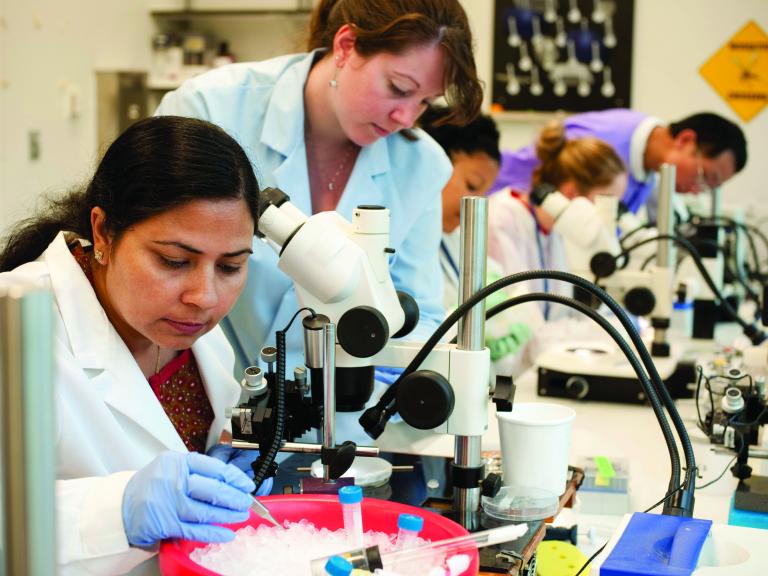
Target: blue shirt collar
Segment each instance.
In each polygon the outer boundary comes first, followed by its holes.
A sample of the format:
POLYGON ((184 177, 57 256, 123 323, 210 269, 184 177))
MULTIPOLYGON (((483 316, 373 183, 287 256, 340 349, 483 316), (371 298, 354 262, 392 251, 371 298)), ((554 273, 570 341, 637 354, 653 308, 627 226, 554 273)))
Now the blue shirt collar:
POLYGON ((299 144, 303 144, 304 114, 304 87, 314 58, 317 51, 313 51, 291 65, 277 79, 267 107, 262 134, 262 143, 285 156, 289 156, 299 144))

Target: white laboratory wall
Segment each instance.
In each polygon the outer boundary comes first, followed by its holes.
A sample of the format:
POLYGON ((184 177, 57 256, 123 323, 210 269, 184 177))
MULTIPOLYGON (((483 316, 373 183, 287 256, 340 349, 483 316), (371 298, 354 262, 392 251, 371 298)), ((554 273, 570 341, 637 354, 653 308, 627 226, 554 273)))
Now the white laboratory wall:
POLYGON ((768 214, 768 164, 765 160, 768 149, 768 107, 746 124, 699 74, 699 68, 750 20, 755 21, 768 35, 768 0, 635 0, 635 44, 632 95, 633 107, 668 120, 675 120, 697 111, 714 111, 738 123, 744 131, 748 142, 749 160, 744 170, 725 186, 725 203, 745 205, 749 214, 764 216, 768 214))
POLYGON ((92 169, 96 156, 96 109, 95 70, 146 69, 150 58, 151 23, 145 2, 114 0, 8 0, 0 3, 0 215, 0 230, 27 214, 42 191, 56 192, 71 186, 87 176, 92 169), (30 133, 38 133, 39 157, 35 160, 30 158, 30 133))
MULTIPOLYGON (((632 84, 632 107, 671 122, 697 111, 713 111, 738 123, 746 133, 750 157, 745 170, 730 181, 725 189, 727 203, 745 204, 752 215, 768 217, 768 163, 764 159, 768 149, 768 107, 746 124, 741 120, 699 74, 698 69, 722 46, 750 20, 754 21, 768 34, 768 0, 635 0, 634 50, 632 84)), ((486 83, 491 81, 493 0, 464 0, 463 4, 470 16, 477 38, 477 63, 486 83)), ((503 148, 515 148, 529 143, 549 116, 518 114, 509 114, 499 118, 503 148)), ((487 95, 486 105, 491 103, 487 95)))
MULTIPOLYGON (((90 174, 96 157, 95 70, 147 69, 150 61, 150 40, 155 28, 148 10, 165 1, 176 7, 180 0, 0 0, 0 231, 29 212, 41 192, 61 190, 90 174), (30 132, 39 132, 40 158, 30 160, 30 132)), ((694 111, 711 110, 738 121, 737 117, 698 74, 699 67, 750 19, 768 31, 768 0, 635 0, 635 51, 632 95, 633 107, 671 121, 694 111)), ((727 186, 727 200, 742 202, 766 214, 763 189, 768 179, 768 163, 760 160, 768 149, 768 109, 748 123, 741 123, 747 135, 751 157, 746 169, 727 186)), ((478 68, 487 86, 490 82, 492 63, 493 0, 462 0, 474 29, 478 68)), ((249 54, 260 41, 268 51, 274 44, 275 21, 264 23, 248 19, 233 23, 233 48, 249 54), (260 26, 270 34, 253 34, 260 26)), ((543 121, 541 117, 518 115, 500 120, 503 147, 515 147, 529 142, 543 121)), ((285 34, 298 32, 297 23, 288 23, 285 34)), ((216 28, 228 25, 226 20, 215 24, 216 28)))

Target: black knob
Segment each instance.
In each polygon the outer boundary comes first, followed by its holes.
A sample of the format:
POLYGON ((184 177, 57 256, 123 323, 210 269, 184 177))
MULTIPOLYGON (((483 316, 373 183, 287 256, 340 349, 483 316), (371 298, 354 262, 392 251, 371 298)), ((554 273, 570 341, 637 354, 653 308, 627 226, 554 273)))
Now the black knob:
POLYGON ((497 495, 502 485, 502 479, 500 475, 495 473, 489 473, 481 484, 481 494, 486 497, 493 498, 497 495))
POLYGON ((340 478, 351 466, 354 460, 356 452, 356 444, 351 441, 345 441, 344 443, 334 448, 327 448, 323 447, 321 450, 321 463, 329 465, 329 474, 330 478, 335 479, 340 478))
POLYGON ((565 390, 569 396, 575 399, 584 399, 589 392, 589 384, 588 380, 580 376, 572 376, 565 382, 565 390))
POLYGON ((410 294, 398 290, 397 293, 400 305, 404 312, 405 317, 403 325, 393 336, 393 338, 399 338, 408 334, 415 328, 418 323, 419 317, 419 310, 417 302, 410 294))
POLYGON ((340 345, 347 353, 358 358, 367 358, 374 355, 382 350, 389 338, 389 329, 388 324, 382 313, 370 306, 358 306, 345 312, 338 321, 337 330, 337 338, 340 345))
POLYGON ((399 383, 396 397, 398 411, 406 423, 415 428, 425 430, 429 430, 441 425, 447 420, 453 411, 455 400, 454 392, 445 377, 436 372, 428 370, 419 370, 408 375, 399 383))
POLYGON ((605 278, 611 276, 616 270, 617 266, 615 257, 607 252, 599 252, 593 256, 590 261, 590 269, 595 276, 599 278, 605 278))
POLYGON ((374 406, 364 411, 358 421, 368 436, 376 440, 383 432, 385 428, 387 420, 384 417, 384 411, 374 406))
POLYGON ((655 307, 655 297, 653 293, 649 288, 643 287, 637 287, 629 290, 624 297, 624 304, 626 309, 632 314, 639 316, 645 316, 650 314, 655 307))

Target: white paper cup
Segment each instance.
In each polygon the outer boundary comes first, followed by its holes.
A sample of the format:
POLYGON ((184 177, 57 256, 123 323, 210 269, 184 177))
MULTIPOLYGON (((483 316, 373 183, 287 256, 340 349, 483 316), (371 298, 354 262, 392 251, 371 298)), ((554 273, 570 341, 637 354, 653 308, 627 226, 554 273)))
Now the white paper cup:
POLYGON ((504 478, 504 485, 512 485, 534 487, 545 489, 559 496, 565 491, 572 424, 576 412, 567 406, 544 403, 514 403, 512 412, 497 412, 504 478))

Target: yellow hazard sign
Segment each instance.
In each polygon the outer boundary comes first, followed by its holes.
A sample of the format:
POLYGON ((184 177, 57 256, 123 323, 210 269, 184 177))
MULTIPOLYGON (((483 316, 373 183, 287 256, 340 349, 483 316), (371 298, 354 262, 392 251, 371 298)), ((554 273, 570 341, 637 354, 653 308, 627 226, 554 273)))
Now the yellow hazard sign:
POLYGON ((745 122, 749 121, 768 105, 768 36, 756 22, 750 21, 710 58, 700 69, 700 73, 715 90, 745 122))

